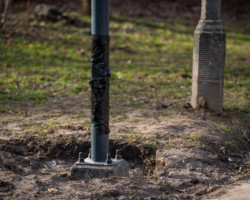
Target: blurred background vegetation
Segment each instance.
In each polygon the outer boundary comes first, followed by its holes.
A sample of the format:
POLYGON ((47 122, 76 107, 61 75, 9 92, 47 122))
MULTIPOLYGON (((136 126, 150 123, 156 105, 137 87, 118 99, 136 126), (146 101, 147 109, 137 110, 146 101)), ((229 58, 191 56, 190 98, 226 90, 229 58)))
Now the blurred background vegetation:
MULTIPOLYGON (((131 1, 110 0, 111 10, 110 32, 111 38, 110 63, 112 71, 111 94, 111 111, 114 116, 130 109, 152 110, 166 112, 175 112, 180 110, 189 100, 191 92, 193 34, 200 15, 200 0, 163 0, 154 1, 144 0, 131 1)), ((57 98, 70 98, 76 96, 83 98, 89 98, 90 56, 91 51, 90 40, 90 15, 82 15, 83 7, 82 0, 69 1, 63 0, 58 1, 40 0, 35 1, 21 0, 14 0, 10 8, 10 12, 6 26, 6 30, 0 33, 0 112, 4 113, 21 111, 26 108, 25 105, 38 105, 50 102, 57 98), (61 17, 54 19, 41 17, 35 10, 36 6, 41 3, 52 5, 59 12, 61 17)), ((249 100, 250 96, 250 39, 249 0, 223 0, 223 23, 227 32, 227 50, 225 74, 224 111, 228 114, 232 113, 237 118, 237 122, 249 126, 250 112, 249 100)))
MULTIPOLYGON (((116 13, 122 15, 126 17, 129 15, 134 17, 138 16, 139 17, 145 16, 154 18, 158 17, 171 16, 182 17, 183 15, 186 17, 190 17, 192 16, 199 17, 199 12, 200 8, 201 0, 157 0, 153 1, 149 0, 128 0, 124 1, 118 0, 110 0, 111 8, 111 13, 115 14, 116 13)), ((91 0, 75 0, 71 1, 61 0, 56 0, 52 1, 48 0, 35 0, 37 1, 29 0, 12 0, 15 8, 22 9, 26 9, 31 7, 39 3, 52 4, 57 6, 57 7, 66 11, 72 10, 76 10, 80 11, 82 9, 85 13, 89 13, 88 11, 91 0)), ((245 19, 249 17, 250 4, 250 0, 222 0, 222 10, 223 16, 228 16, 232 18, 245 18, 245 19)))

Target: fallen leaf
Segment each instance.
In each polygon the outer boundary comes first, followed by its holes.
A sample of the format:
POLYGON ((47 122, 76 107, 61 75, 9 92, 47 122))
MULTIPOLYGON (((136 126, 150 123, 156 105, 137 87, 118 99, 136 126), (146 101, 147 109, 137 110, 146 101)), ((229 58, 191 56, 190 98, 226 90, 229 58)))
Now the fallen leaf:
POLYGON ((55 194, 58 190, 54 188, 49 188, 48 191, 50 194, 55 194))

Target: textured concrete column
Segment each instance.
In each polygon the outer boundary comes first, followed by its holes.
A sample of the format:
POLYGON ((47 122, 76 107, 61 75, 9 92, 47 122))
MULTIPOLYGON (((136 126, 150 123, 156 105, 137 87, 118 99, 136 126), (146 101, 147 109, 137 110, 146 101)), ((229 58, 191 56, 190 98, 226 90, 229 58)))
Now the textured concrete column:
POLYGON ((202 6, 201 17, 197 27, 194 34, 193 66, 192 83, 192 91, 191 104, 193 108, 197 108, 201 107, 210 109, 216 112, 222 112, 223 94, 224 73, 225 57, 225 32, 223 26, 221 22, 221 0, 202 0, 202 6))

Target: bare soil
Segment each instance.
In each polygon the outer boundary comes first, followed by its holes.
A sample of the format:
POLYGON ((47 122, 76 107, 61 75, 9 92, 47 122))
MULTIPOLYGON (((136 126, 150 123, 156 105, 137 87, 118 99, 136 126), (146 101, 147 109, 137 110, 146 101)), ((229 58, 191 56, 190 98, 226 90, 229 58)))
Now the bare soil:
POLYGON ((84 98, 78 97, 74 99, 59 99, 42 106, 25 105, 17 107, 16 113, 4 113, 0 119, 1 129, 0 135, 11 139, 0 146, 0 199, 201 199, 225 185, 250 175, 249 168, 250 164, 249 139, 242 137, 241 129, 232 129, 230 133, 224 131, 219 128, 218 124, 227 121, 230 116, 226 111, 219 117, 209 112, 193 110, 187 106, 174 114, 165 115, 156 110, 149 112, 127 110, 123 112, 127 117, 125 121, 117 118, 111 118, 110 151, 113 157, 117 148, 121 149, 122 155, 130 164, 130 176, 126 178, 117 178, 113 177, 101 179, 85 180, 74 180, 69 176, 70 168, 76 160, 79 152, 84 152, 86 157, 90 146, 90 139, 89 118, 82 117, 82 113, 90 113, 89 104, 84 98), (40 136, 38 131, 24 128, 31 125, 45 125, 56 119, 61 125, 51 127, 51 132, 40 136), (241 146, 235 148, 227 145, 229 134, 232 141, 241 146), (56 160, 56 166, 47 167, 46 162, 56 160), (157 111, 159 115, 155 118, 157 111))
POLYGON ((234 199, 241 200, 248 200, 249 198, 250 179, 250 177, 245 177, 238 181, 237 181, 230 185, 225 186, 218 190, 217 190, 209 195, 207 199, 214 200, 236 200, 234 199))

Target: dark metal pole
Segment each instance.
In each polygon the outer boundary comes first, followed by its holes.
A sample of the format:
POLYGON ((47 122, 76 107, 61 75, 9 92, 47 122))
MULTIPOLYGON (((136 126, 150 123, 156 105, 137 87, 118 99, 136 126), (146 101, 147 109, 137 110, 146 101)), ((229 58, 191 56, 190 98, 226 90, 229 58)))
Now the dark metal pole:
POLYGON ((94 162, 105 162, 109 151, 109 89, 109 79, 111 74, 109 67, 109 43, 110 39, 109 34, 109 0, 91 0, 92 20, 92 26, 91 30, 92 38, 92 43, 91 72, 92 72, 90 84, 91 86, 91 110, 92 114, 91 119, 91 160, 94 162))
POLYGON ((111 74, 109 67, 109 44, 110 40, 109 33, 109 0, 91 0, 92 14, 92 26, 91 30, 92 36, 91 71, 91 79, 90 83, 91 87, 91 149, 89 155, 85 160, 82 153, 80 151, 78 161, 71 167, 71 177, 78 179, 100 178, 112 176, 127 177, 129 176, 129 164, 123 159, 122 159, 120 150, 116 151, 115 159, 112 159, 109 153, 109 81, 111 74))

